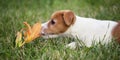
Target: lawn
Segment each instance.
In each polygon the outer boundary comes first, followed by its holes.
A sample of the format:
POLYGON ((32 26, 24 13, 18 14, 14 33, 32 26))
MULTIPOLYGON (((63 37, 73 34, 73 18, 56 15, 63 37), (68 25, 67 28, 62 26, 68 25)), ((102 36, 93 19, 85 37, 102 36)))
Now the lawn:
POLYGON ((0 60, 120 60, 120 45, 114 42, 114 41, 112 42, 107 45, 101 45, 101 43, 100 43, 96 45, 93 44, 92 47, 88 48, 89 47, 78 47, 74 50, 67 48, 65 48, 65 45, 70 42, 74 40, 77 41, 77 40, 69 38, 63 38, 59 37, 54 39, 47 39, 39 38, 32 42, 24 45, 22 48, 16 48, 15 45, 15 39, 17 31, 24 27, 23 22, 25 21, 31 24, 32 25, 37 22, 40 21, 43 23, 49 19, 51 15, 54 11, 68 9, 73 11, 77 15, 84 17, 88 17, 92 18, 108 20, 119 21, 120 19, 120 0, 0 0, 0 60))

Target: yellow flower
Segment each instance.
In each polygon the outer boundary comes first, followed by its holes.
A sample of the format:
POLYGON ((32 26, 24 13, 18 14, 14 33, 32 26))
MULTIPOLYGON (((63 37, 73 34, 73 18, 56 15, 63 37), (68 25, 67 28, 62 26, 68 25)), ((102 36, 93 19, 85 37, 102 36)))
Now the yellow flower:
POLYGON ((17 33, 16 42, 16 46, 22 47, 20 46, 22 46, 26 43, 28 43, 41 36, 40 34, 41 30, 41 24, 39 23, 34 24, 32 27, 26 22, 24 22, 25 26, 27 26, 27 29, 21 30, 23 31, 23 35, 24 41, 22 43, 22 33, 20 32, 17 33))
POLYGON ((29 28, 25 31, 24 35, 25 39, 25 41, 24 39, 25 43, 29 43, 30 42, 36 38, 40 37, 41 24, 39 23, 34 24, 33 27, 29 27, 31 26, 26 22, 23 23, 29 28))

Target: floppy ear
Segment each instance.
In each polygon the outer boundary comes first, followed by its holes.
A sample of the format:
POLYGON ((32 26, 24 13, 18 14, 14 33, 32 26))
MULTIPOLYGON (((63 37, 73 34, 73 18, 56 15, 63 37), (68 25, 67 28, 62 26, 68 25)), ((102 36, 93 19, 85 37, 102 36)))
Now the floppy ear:
POLYGON ((75 16, 73 12, 71 11, 65 11, 64 13, 63 11, 63 16, 65 24, 68 26, 72 25, 75 21, 75 16))

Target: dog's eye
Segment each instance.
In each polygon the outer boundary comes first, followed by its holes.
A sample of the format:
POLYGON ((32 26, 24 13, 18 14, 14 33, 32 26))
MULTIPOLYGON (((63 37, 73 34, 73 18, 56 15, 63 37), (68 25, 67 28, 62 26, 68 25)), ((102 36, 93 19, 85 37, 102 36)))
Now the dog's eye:
POLYGON ((55 21, 53 20, 51 20, 51 24, 54 25, 55 23, 55 21))

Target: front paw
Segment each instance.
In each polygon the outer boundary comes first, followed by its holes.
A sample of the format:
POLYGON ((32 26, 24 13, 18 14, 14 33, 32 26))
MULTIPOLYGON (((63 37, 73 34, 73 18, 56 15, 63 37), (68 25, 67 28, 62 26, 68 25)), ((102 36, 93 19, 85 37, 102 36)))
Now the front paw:
POLYGON ((76 46, 76 42, 72 42, 68 44, 67 43, 66 48, 75 49, 77 45, 76 46))

